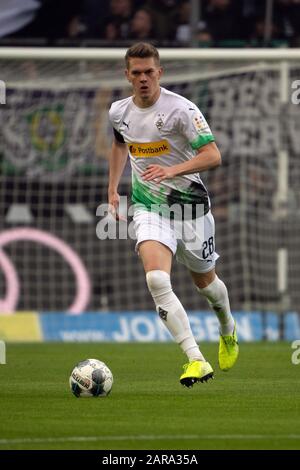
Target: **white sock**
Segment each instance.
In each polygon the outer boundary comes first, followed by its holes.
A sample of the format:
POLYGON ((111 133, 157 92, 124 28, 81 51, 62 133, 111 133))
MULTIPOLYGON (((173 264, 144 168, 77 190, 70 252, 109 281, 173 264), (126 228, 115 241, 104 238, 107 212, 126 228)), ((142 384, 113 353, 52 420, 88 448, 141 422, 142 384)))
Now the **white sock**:
POLYGON ((233 317, 231 313, 229 300, 228 293, 227 289, 223 281, 216 276, 214 280, 211 284, 205 288, 201 288, 197 287, 198 291, 207 298, 209 304, 214 311, 217 316, 220 323, 220 331, 221 335, 228 335, 232 334, 234 327, 234 321, 233 317))
POLYGON ((147 285, 155 303, 157 312, 175 340, 186 354, 189 360, 199 360, 206 361, 200 351, 192 333, 188 317, 181 303, 173 291, 172 288, 169 274, 164 271, 158 270, 152 270, 147 273, 146 276, 147 285))

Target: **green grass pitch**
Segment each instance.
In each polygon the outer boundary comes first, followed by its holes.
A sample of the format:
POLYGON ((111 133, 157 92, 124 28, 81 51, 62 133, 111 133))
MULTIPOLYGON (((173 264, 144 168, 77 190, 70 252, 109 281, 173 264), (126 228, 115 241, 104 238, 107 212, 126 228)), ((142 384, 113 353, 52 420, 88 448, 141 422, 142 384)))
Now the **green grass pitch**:
POLYGON ((291 363, 291 344, 282 342, 241 344, 240 360, 230 372, 224 373, 217 368, 217 344, 202 344, 202 350, 215 369, 215 379, 205 384, 197 384, 191 389, 184 389, 178 381, 185 358, 176 344, 169 344, 11 344, 7 344, 7 364, 0 367, 0 449, 147 449, 300 449, 300 367, 291 363), (95 357, 106 362, 114 373, 114 384, 111 395, 105 398, 76 398, 70 392, 68 382, 70 371, 77 362, 90 357, 95 357))

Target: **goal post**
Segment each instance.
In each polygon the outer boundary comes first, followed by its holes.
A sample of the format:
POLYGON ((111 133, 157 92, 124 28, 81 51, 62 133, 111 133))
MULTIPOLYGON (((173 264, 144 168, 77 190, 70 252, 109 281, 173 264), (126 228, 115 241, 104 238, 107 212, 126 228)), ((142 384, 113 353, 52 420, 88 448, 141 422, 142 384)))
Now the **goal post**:
MULTIPOLYGON (((80 260, 91 287, 82 310, 95 311, 146 310, 154 308, 147 290, 141 265, 134 251, 135 241, 131 239, 99 240, 96 235, 98 205, 105 202, 108 170, 107 160, 112 137, 112 132, 108 120, 108 109, 111 102, 129 95, 130 89, 124 77, 124 49, 46 48, 4 48, 0 49, 0 80, 6 84, 6 104, 0 105, 0 200, 1 234, 11 229, 36 229, 64 242, 80 260)), ((212 209, 216 222, 216 243, 220 258, 218 272, 228 286, 233 310, 245 311, 274 311, 280 313, 299 305, 300 248, 299 244, 300 208, 300 106, 292 101, 293 83, 300 78, 300 50, 274 49, 173 49, 161 48, 160 52, 164 73, 162 84, 194 101, 204 113, 214 133, 223 158, 223 166, 203 175, 212 199, 212 209)), ((8 284, 17 278, 20 286, 18 297, 8 305, 18 310, 66 311, 76 296, 80 296, 80 283, 72 265, 51 246, 26 238, 0 247, 3 251, 0 298, 7 299, 10 291, 8 284)), ((207 309, 207 305, 197 294, 184 267, 173 264, 174 289, 188 310, 207 309)), ((120 188, 121 195, 130 194, 130 172, 127 166, 120 188)))
MULTIPOLYGON (((251 61, 258 62, 262 60, 269 62, 274 61, 278 63, 280 61, 300 61, 300 49, 294 49, 278 48, 274 49, 266 48, 246 48, 235 49, 227 48, 202 49, 192 48, 159 48, 161 60, 177 60, 181 61, 194 60, 198 62, 207 61, 219 61, 223 62, 230 61, 236 61, 247 62, 251 61)), ((123 61, 127 48, 67 48, 61 47, 57 48, 39 47, 0 47, 0 59, 19 60, 65 60, 69 61, 73 60, 106 61, 123 61)))

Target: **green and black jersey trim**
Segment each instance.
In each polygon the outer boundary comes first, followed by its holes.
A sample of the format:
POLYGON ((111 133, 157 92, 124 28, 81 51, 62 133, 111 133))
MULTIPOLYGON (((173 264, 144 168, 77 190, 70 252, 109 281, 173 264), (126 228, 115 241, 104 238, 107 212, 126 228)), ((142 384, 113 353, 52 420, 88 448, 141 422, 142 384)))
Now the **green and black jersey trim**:
POLYGON ((193 150, 196 150, 202 147, 207 144, 215 141, 215 139, 213 135, 211 134, 208 134, 204 135, 200 135, 192 142, 190 144, 193 150))
POLYGON ((174 218, 174 213, 165 209, 177 205, 181 208, 180 212, 185 218, 187 215, 187 211, 185 210, 185 206, 189 206, 188 216, 192 219, 199 217, 198 206, 202 204, 203 210, 201 214, 207 214, 210 209, 209 199, 207 191, 205 187, 202 183, 192 182, 186 190, 182 191, 175 189, 171 189, 169 194, 166 194, 163 187, 161 194, 153 194, 148 186, 142 183, 135 178, 134 177, 132 191, 132 201, 135 205, 144 210, 159 212, 162 216, 169 215, 174 218))

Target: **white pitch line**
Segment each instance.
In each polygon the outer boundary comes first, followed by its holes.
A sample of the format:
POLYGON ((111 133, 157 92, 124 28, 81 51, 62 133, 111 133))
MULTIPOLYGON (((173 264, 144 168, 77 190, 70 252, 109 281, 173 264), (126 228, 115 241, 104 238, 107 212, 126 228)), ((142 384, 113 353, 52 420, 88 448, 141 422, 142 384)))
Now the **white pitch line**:
POLYGON ((255 434, 246 435, 232 434, 226 435, 152 435, 121 436, 73 436, 45 438, 27 438, 5 439, 0 439, 0 445, 13 444, 39 443, 72 442, 85 442, 108 441, 125 441, 129 440, 134 441, 145 441, 149 440, 153 441, 160 440, 235 440, 255 440, 270 439, 274 440, 278 439, 291 440, 300 440, 300 434, 271 435, 255 434))

